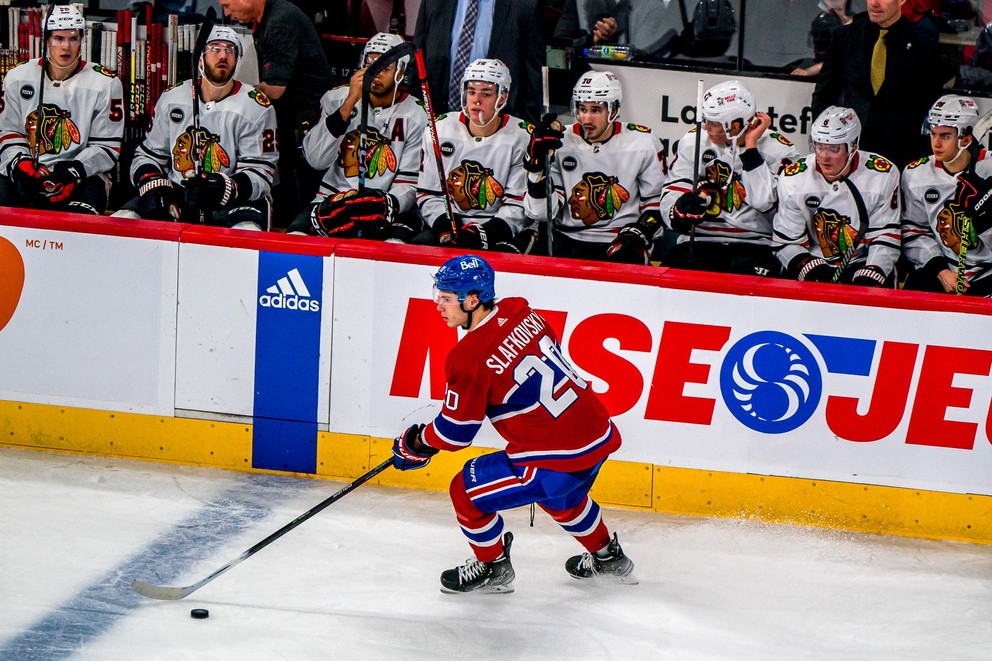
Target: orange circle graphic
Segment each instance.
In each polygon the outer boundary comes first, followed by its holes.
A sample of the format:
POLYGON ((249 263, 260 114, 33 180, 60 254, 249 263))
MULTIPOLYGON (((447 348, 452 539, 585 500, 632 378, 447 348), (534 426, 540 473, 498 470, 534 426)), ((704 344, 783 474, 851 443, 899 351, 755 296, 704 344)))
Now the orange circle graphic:
POLYGON ((23 287, 25 270, 23 260, 19 252, 11 242, 0 236, 0 331, 4 328, 11 319, 18 304, 23 287))

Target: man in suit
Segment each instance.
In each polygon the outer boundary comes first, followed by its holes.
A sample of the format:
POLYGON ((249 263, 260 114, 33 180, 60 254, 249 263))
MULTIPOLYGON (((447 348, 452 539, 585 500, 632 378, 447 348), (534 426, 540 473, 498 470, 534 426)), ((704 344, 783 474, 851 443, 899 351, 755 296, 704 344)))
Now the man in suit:
POLYGON ((927 151, 927 139, 922 133, 921 128, 929 108, 941 94, 943 83, 951 76, 939 55, 938 30, 928 15, 913 23, 902 15, 902 6, 907 0, 867 0, 868 12, 857 17, 851 24, 837 28, 812 97, 812 114, 817 117, 829 105, 842 105, 855 109, 864 128, 861 149, 881 153, 901 168, 927 151))
MULTIPOLYGON (((546 62, 542 15, 536 0, 478 0, 478 17, 475 23, 475 39, 467 62, 482 58, 498 59, 506 64, 514 81, 506 107, 506 112, 533 122, 540 118, 542 97, 541 68, 546 62)), ((454 52, 470 0, 422 0, 414 36, 414 45, 423 50, 434 109, 436 113, 461 110, 456 107, 450 107, 448 102, 454 52)))

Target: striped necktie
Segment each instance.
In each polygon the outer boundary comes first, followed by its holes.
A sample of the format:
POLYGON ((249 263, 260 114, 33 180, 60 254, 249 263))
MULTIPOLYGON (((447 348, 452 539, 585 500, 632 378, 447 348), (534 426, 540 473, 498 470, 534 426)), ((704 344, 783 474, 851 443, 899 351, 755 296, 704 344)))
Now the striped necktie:
POLYGON ((884 38, 888 31, 887 29, 880 29, 879 35, 873 49, 871 62, 870 77, 873 92, 877 94, 884 80, 886 64, 886 46, 884 42, 884 38))
POLYGON ((449 82, 449 92, 448 111, 453 112, 461 109, 462 77, 469 63, 469 59, 474 42, 479 5, 479 0, 467 0, 465 19, 461 29, 454 60, 452 64, 451 76, 449 82))

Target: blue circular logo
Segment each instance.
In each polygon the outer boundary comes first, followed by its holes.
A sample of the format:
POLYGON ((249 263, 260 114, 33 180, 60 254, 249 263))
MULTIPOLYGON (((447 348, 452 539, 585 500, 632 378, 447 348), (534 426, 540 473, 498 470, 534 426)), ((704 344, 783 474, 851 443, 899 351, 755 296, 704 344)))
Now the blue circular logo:
POLYGON ((759 432, 772 434, 792 431, 806 422, 817 408, 822 392, 822 379, 819 367, 811 351, 801 342, 792 336, 777 331, 761 331, 746 336, 733 345, 722 364, 720 378, 721 392, 726 405, 735 418, 747 427, 759 432))

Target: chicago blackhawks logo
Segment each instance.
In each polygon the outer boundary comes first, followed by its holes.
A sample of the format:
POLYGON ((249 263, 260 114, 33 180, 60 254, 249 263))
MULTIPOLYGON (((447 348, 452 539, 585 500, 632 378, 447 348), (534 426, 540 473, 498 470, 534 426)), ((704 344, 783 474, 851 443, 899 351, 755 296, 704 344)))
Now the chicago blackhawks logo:
POLYGON ((877 171, 883 173, 889 172, 893 167, 891 162, 880 156, 872 154, 869 157, 866 163, 866 169, 877 171))
POLYGON ((205 173, 212 173, 219 172, 222 168, 230 166, 230 157, 221 145, 219 136, 212 133, 202 127, 198 130, 191 126, 178 136, 172 151, 174 168, 184 179, 194 175, 197 161, 205 173))
POLYGON ((573 188, 568 200, 573 218, 580 220, 587 226, 592 225, 599 221, 611 219, 630 198, 630 194, 619 182, 618 178, 614 176, 608 176, 601 172, 586 173, 582 178, 573 188))
POLYGON ((801 159, 786 166, 783 171, 785 176, 793 176, 798 174, 807 170, 807 166, 804 159, 801 159))
POLYGON ((633 123, 627 123, 627 129, 631 131, 641 132, 646 133, 650 133, 651 129, 645 126, 633 123))
POLYGON ((39 123, 37 110, 32 111, 28 114, 25 125, 29 147, 34 153, 36 141, 40 135, 39 155, 49 153, 57 154, 68 149, 71 145, 80 143, 80 134, 77 127, 70 117, 70 112, 62 109, 54 105, 44 104, 41 110, 41 117, 39 123))
POLYGON ((725 162, 719 160, 715 160, 706 167, 706 178, 715 185, 718 190, 713 191, 707 190, 707 192, 712 194, 714 199, 706 213, 712 216, 717 216, 723 211, 732 212, 742 207, 746 197, 746 192, 742 183, 737 176, 725 162))
MULTIPOLYGON (((381 176, 387 172, 395 172, 397 168, 397 158, 389 140, 375 128, 368 128, 366 134, 366 152, 365 156, 366 170, 366 176, 370 178, 381 176)), ((356 177, 359 173, 359 151, 360 131, 356 129, 347 133, 343 138, 339 152, 338 163, 342 168, 346 177, 356 177)))
POLYGON ((460 165, 452 170, 447 179, 447 188, 451 198, 461 210, 465 211, 474 209, 483 210, 493 205, 497 200, 501 200, 504 193, 504 187, 495 177, 492 170, 484 167, 479 163, 474 161, 463 161, 460 165))
POLYGON ((112 78, 118 77, 115 71, 106 68, 98 64, 93 66, 93 70, 103 75, 112 78))
POLYGON ((840 215, 836 211, 829 209, 821 209, 814 215, 813 220, 819 245, 822 253, 827 259, 845 254, 854 243, 857 233, 851 225, 849 217, 840 215))
POLYGON ((261 106, 263 107, 267 107, 271 106, 271 102, 267 96, 259 90, 255 89, 249 90, 248 96, 261 106))
POLYGON ((775 132, 770 134, 770 137, 774 139, 780 143, 786 146, 793 146, 792 142, 784 136, 779 133, 775 132))
POLYGON ((978 238, 973 225, 961 206, 956 202, 950 202, 939 211, 936 220, 936 228, 943 244, 956 253, 960 253, 963 244, 965 251, 978 246, 978 238))
POLYGON ((908 169, 914 169, 928 162, 930 157, 925 156, 910 163, 905 167, 908 169))

